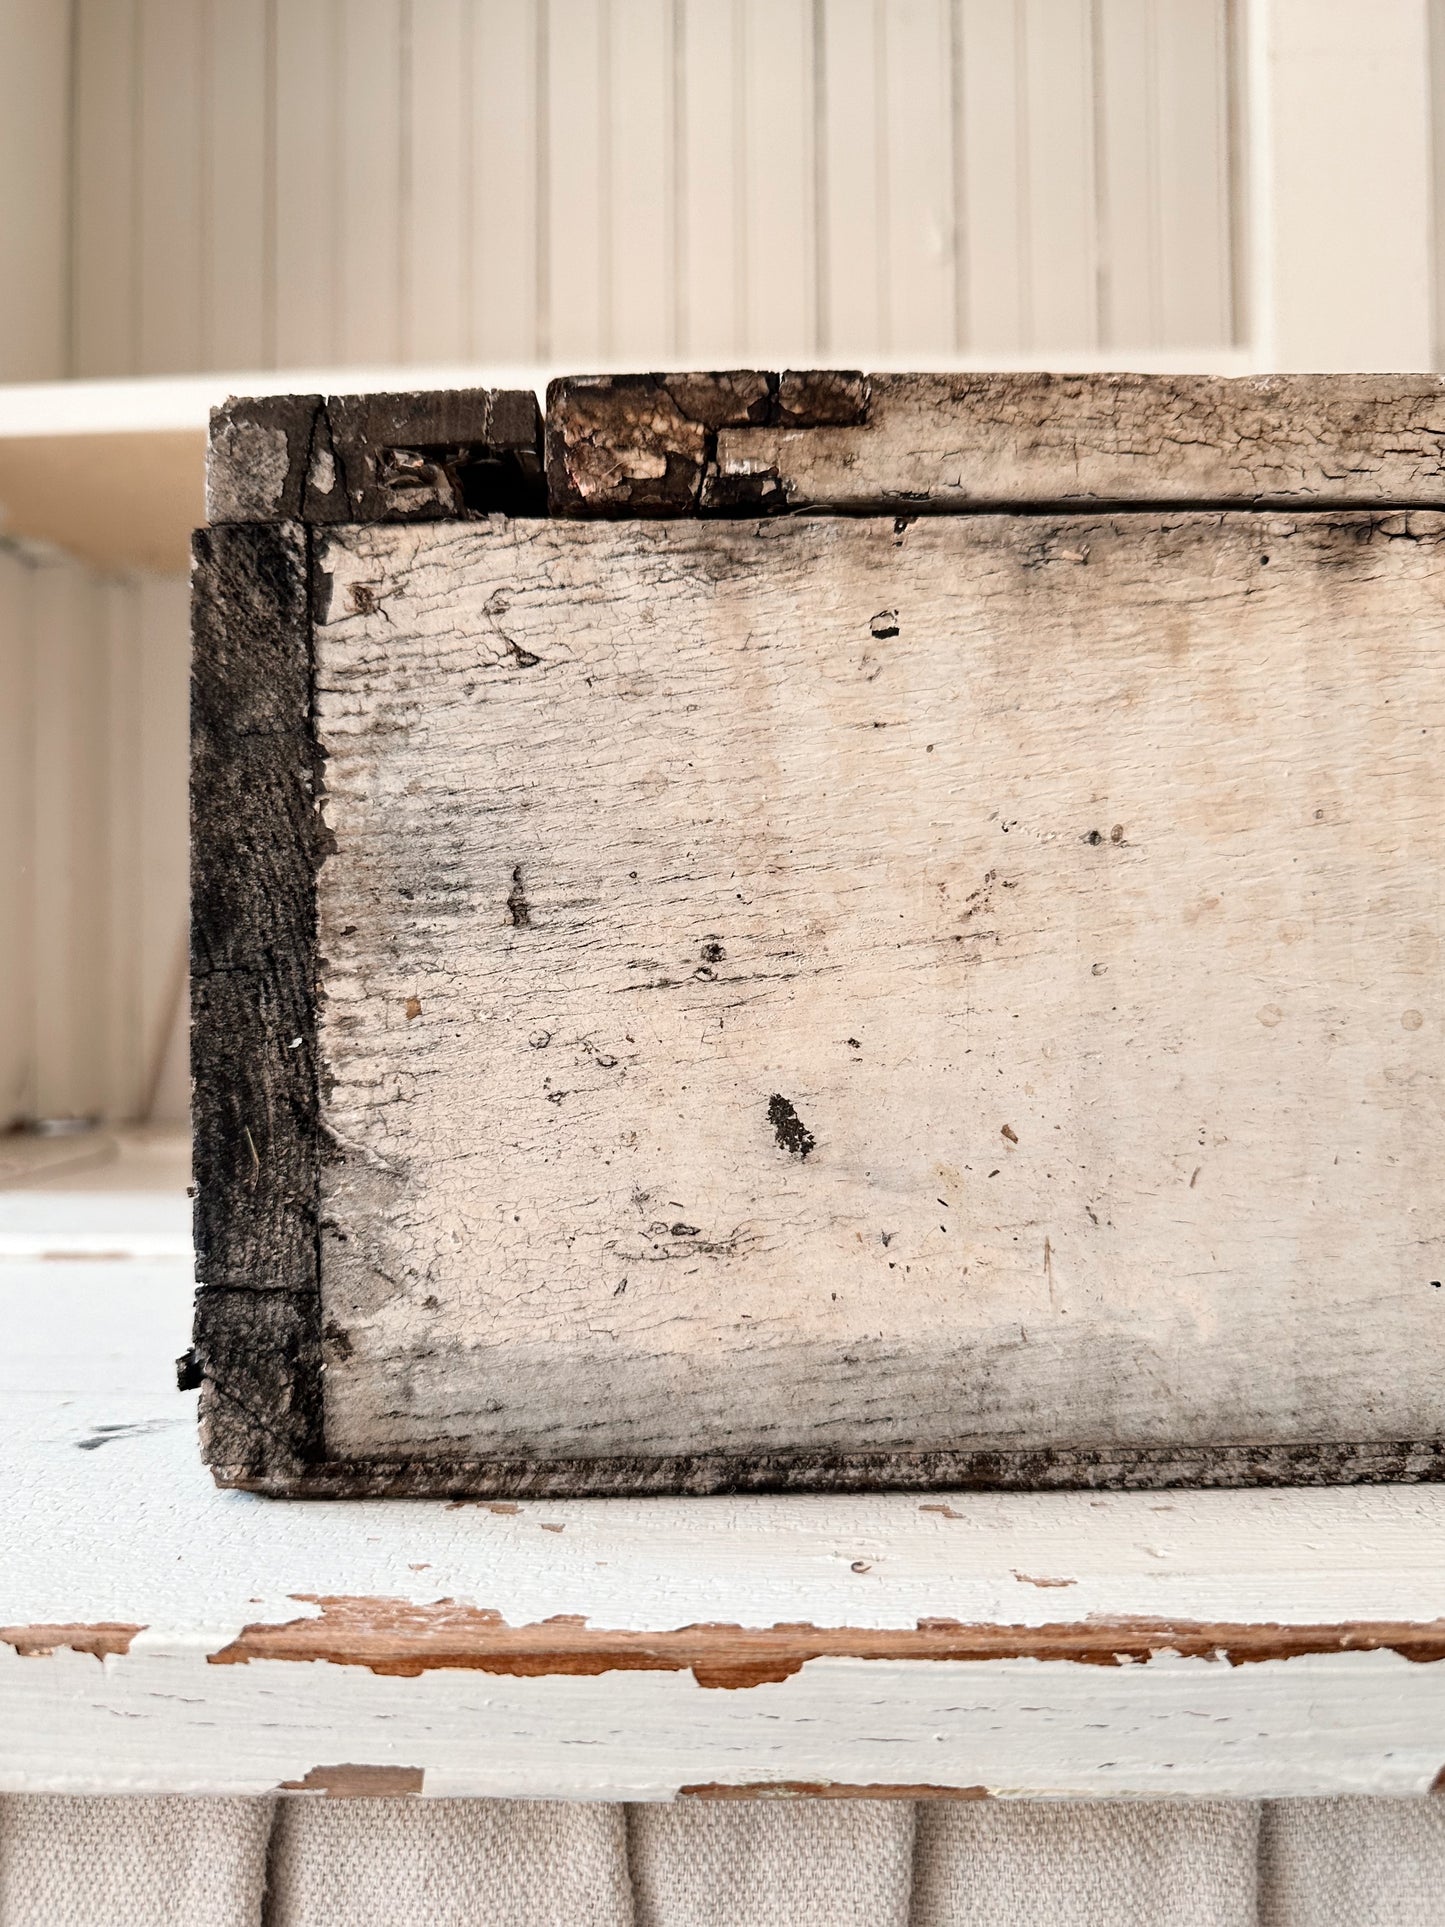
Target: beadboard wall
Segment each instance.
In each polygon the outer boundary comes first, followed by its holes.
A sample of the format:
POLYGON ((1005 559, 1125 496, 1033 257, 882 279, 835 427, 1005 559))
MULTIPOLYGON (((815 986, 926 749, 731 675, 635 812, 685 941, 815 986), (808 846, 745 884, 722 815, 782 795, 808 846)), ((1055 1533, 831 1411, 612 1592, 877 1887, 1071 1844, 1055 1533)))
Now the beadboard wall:
POLYGON ((18 1119, 185 1117, 188 1091, 184 1049, 186 867, 187 590, 184 581, 140 576, 109 581, 59 554, 32 554, 0 544, 0 937, 0 980, 7 990, 0 1030, 0 1124, 18 1119))
POLYGON ((73 105, 74 218, 65 370, 80 375, 411 362, 576 362, 680 357, 702 363, 889 354, 1227 347, 1238 337, 1231 7, 1223 0, 350 0, 77 0, 73 105))

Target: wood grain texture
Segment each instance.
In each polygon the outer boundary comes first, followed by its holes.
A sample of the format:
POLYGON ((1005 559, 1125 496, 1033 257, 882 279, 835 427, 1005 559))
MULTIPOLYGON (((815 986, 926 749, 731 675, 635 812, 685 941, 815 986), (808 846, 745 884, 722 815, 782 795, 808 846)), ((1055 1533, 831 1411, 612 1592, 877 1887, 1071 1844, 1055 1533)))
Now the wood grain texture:
POLYGON ((866 421, 858 426, 806 433, 769 427, 723 428, 716 439, 716 486, 725 502, 747 484, 760 510, 818 508, 858 513, 951 511, 986 505, 1079 504, 1435 505, 1445 500, 1441 450, 1445 389, 1436 376, 1256 377, 993 374, 874 376, 866 421))
POLYGON ((197 1297, 194 1345, 202 1386, 202 1445, 219 1477, 289 1474, 320 1451, 316 1179, 318 1086, 314 1049, 315 877, 321 844, 311 729, 306 532, 297 523, 255 523, 200 531, 195 538, 192 693, 192 1097, 197 1297))
POLYGON ((1436 658, 1442 519, 1431 514, 1171 514, 651 524, 502 523, 335 531, 318 554, 316 706, 334 848, 319 879, 324 1113, 337 1156, 322 1180, 327 1460, 372 1460, 379 1490, 545 1478, 550 1465, 581 1489, 631 1483, 767 1483, 1036 1476, 1042 1481, 1434 1474, 1443 1413, 1433 1358, 1445 1252, 1428 1210, 1442 1150, 1438 1005, 1442 691, 1436 658))

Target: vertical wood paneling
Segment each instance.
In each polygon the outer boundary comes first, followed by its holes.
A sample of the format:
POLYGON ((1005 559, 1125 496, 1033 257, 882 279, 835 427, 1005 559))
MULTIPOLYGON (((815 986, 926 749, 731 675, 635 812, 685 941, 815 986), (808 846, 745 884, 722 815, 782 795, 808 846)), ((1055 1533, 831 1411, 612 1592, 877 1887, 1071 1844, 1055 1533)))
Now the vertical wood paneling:
POLYGON ((1160 10, 1156 25, 1154 82, 1157 141, 1153 170, 1157 179, 1159 321, 1155 345, 1227 346, 1232 338, 1235 304, 1233 283, 1230 126, 1231 52, 1228 10, 1215 0, 1176 0, 1160 10))
POLYGON ((1098 311, 1091 16, 1089 0, 1024 0, 1024 51, 1022 83, 1027 104, 1026 164, 1029 205, 1027 244, 1031 306, 1029 347, 1057 344, 1091 350, 1098 344, 1098 311))
POLYGON ((140 1117, 144 1106, 144 1006, 141 973, 141 936, 144 914, 144 870, 141 845, 140 796, 144 767, 142 693, 137 667, 140 659, 136 592, 131 584, 117 581, 103 584, 98 591, 97 614, 106 661, 107 712, 106 847, 109 917, 105 1006, 106 1064, 105 1112, 114 1119, 140 1117))
POLYGON ((305 367, 327 364, 337 357, 339 293, 337 259, 341 241, 337 218, 340 182, 337 111, 340 40, 339 0, 278 0, 275 13, 275 45, 272 80, 275 124, 274 209, 275 353, 280 364, 305 367))
POLYGON ((881 147, 887 157, 886 206, 887 253, 881 265, 884 348, 895 352, 946 353, 954 347, 956 337, 953 185, 952 25, 950 0, 891 0, 883 10, 886 38, 882 77, 885 118, 881 147))
POLYGON ((137 0, 77 0, 75 31, 74 112, 72 158, 72 372, 95 377, 133 375, 139 368, 138 317, 140 263, 136 222, 138 185, 135 163, 137 99, 137 0))
POLYGON ((202 131, 205 157, 203 214, 205 364, 210 367, 243 369, 263 367, 270 356, 269 297, 270 72, 271 58, 268 0, 210 0, 205 15, 205 111, 202 131))
POLYGON ((470 139, 472 124, 470 37, 472 10, 467 0, 409 0, 409 52, 405 67, 405 182, 406 279, 403 294, 402 352, 405 359, 418 362, 457 361, 464 356, 468 332, 469 256, 470 235, 466 203, 471 172, 470 139))
POLYGON ((1031 205, 1027 162, 1029 110, 1025 81, 1023 0, 958 0, 961 111, 959 177, 962 183, 959 221, 966 309, 961 328, 962 346, 976 352, 1008 352, 1027 344, 1033 334, 1031 205))
POLYGON ((203 191, 204 10, 195 0, 139 0, 139 80, 136 129, 139 194, 139 373, 187 372, 204 366, 203 291, 206 251, 203 240, 203 191))
POLYGON ((608 0, 548 0, 547 45, 547 177, 550 190, 547 285, 550 291, 549 351, 552 357, 592 365, 605 358, 610 284, 610 146, 606 139, 604 87, 610 70, 608 0))
POLYGON ((804 359, 814 351, 816 336, 814 195, 812 10, 807 0, 738 0, 743 107, 741 148, 743 255, 744 264, 743 319, 745 353, 750 360, 804 359))
POLYGON ((909 356, 1226 346, 1234 331, 1229 0, 201 0, 76 0, 74 364, 88 373, 226 365, 550 360, 595 365, 663 358, 764 361, 814 353, 909 356))
POLYGON ((717 5, 714 0, 681 0, 677 15, 679 69, 676 84, 679 117, 680 211, 679 318, 680 352, 702 363, 735 361, 744 355, 747 327, 745 236, 739 178, 745 129, 744 78, 738 45, 741 15, 737 5, 717 5))
POLYGON ((141 912, 137 951, 141 1004, 140 1054, 143 1081, 140 1096, 147 1115, 171 1122, 185 1117, 188 1104, 185 1042, 188 905, 188 844, 187 819, 189 610, 188 586, 184 581, 140 576, 130 590, 135 603, 133 672, 139 689, 140 761, 137 814, 141 877, 141 912))
POLYGON ((69 187, 70 9, 51 0, 8 0, 0 9, 0 381, 55 379, 67 372, 67 204, 69 187))
POLYGON ((538 197, 539 97, 537 0, 472 0, 471 48, 473 116, 469 208, 470 255, 469 352, 479 360, 522 361, 538 356, 538 197))
POLYGON ((33 644, 30 617, 31 571, 13 550, 0 545, 0 901, 5 911, 0 916, 0 1130, 22 1119, 29 1111, 33 1087, 33 885, 34 785, 33 644))
POLYGON ((856 355, 865 344, 885 345, 888 331, 888 236, 884 210, 889 176, 882 94, 886 91, 885 14, 880 0, 825 0, 821 12, 822 36, 816 55, 817 99, 819 262, 818 317, 820 346, 828 355, 856 355), (859 272, 861 263, 876 263, 876 272, 859 272))
POLYGON ((106 1108, 108 1052, 105 1025, 108 930, 107 795, 108 791, 107 666, 97 584, 80 566, 59 559, 35 566, 32 576, 32 630, 35 666, 34 741, 34 965, 35 1113, 42 1117, 98 1117, 106 1108))
POLYGON ((673 61, 672 8, 668 0, 609 0, 607 115, 609 205, 606 211, 608 271, 603 333, 605 354, 630 360, 663 357, 675 352, 673 287, 675 226, 673 191, 673 61))
POLYGON ((335 204, 337 275, 336 356, 343 365, 383 365, 402 360, 404 131, 403 96, 405 70, 402 0, 345 0, 340 43, 335 204))

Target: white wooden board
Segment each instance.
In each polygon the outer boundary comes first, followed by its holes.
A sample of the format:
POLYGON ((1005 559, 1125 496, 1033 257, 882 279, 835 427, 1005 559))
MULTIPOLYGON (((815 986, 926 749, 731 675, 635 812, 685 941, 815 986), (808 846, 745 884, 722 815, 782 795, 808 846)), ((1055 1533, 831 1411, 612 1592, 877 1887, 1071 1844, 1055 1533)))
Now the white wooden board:
POLYGON ((273 1501, 215 1489, 195 1450, 192 1397, 167 1388, 189 1322, 189 1262, 64 1260, 84 1232, 126 1250, 148 1208, 153 1228, 181 1221, 183 1198, 72 1197, 24 1195, 7 1210, 48 1242, 45 1262, 0 1262, 0 1315, 12 1335, 0 1379, 0 1498, 7 1538, 0 1578, 0 1791, 258 1794, 282 1784, 437 1794, 667 1800, 686 1787, 798 1792, 976 1789, 1011 1796, 1420 1794, 1445 1762, 1445 1493, 1427 1488, 1281 1493, 971 1495, 501 1503, 273 1501))
POLYGON ((322 1178, 326 1437, 332 1457, 652 1458, 673 1455, 1321 1446, 1428 1439, 1445 1428, 1436 1352, 1445 1262, 1438 1223, 1442 838, 1439 515, 1185 513, 1116 516, 585 525, 551 522, 342 530, 322 542, 315 696, 334 849, 319 875, 325 1123, 338 1153, 322 1178))

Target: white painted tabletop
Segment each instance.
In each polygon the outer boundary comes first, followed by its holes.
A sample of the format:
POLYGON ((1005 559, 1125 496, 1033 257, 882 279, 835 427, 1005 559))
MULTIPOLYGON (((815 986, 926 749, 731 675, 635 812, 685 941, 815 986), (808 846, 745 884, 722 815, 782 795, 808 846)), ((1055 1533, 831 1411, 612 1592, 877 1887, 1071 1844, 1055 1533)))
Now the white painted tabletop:
POLYGON ((173 1360, 187 1345, 191 1265, 176 1157, 152 1150, 61 1171, 76 1145, 49 1148, 50 1174, 0 1165, 0 1520, 0 1790, 258 1792, 289 1784, 324 1791, 648 1799, 727 1790, 1071 1796, 1426 1792, 1445 1763, 1445 1490, 1418 1487, 1309 1492, 975 1495, 487 1503, 279 1501, 214 1490, 195 1450, 193 1397, 173 1390, 173 1360))

